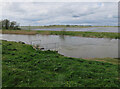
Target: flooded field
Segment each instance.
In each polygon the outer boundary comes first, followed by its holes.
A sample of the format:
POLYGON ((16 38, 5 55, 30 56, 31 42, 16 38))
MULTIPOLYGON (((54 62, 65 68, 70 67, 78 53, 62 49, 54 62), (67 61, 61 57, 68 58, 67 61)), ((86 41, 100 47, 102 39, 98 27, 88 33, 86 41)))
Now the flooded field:
MULTIPOLYGON (((97 32, 118 32, 118 27, 95 27, 81 28, 71 28, 67 27, 66 29, 65 27, 66 31, 84 31, 97 32)), ((61 31, 65 28, 60 27, 62 28, 48 28, 34 29, 31 30, 40 30, 53 31, 61 31)))
POLYGON ((118 57, 118 40, 116 39, 94 38, 79 37, 71 36, 52 35, 38 35, 40 34, 34 35, 23 35, 7 34, 0 34, 2 35, 2 39, 4 40, 13 41, 17 41, 15 42, 21 41, 25 42, 27 44, 34 44, 32 45, 36 44, 41 46, 39 47, 42 47, 46 49, 54 50, 58 50, 59 53, 66 56, 80 58, 103 58, 107 57, 116 58, 118 57))

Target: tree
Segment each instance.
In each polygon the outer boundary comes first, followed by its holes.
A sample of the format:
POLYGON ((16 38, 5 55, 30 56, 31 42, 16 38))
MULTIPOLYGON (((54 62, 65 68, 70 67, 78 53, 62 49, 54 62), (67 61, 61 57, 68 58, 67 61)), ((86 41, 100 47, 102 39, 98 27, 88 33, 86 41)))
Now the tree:
POLYGON ((14 21, 12 21, 10 25, 10 28, 13 29, 15 28, 16 22, 14 21))
POLYGON ((12 29, 17 30, 15 29, 20 30, 19 25, 19 23, 16 23, 16 25, 14 21, 14 27, 14 28, 12 29))
POLYGON ((15 21, 10 22, 8 19, 6 19, 1 21, 0 22, 0 27, 4 29, 11 29, 16 30, 20 30, 19 25, 20 24, 15 21))
POLYGON ((2 27, 3 25, 3 28, 8 29, 10 25, 10 21, 8 19, 4 19, 6 20, 3 20, 2 25, 3 23, 2 27))
POLYGON ((2 21, 0 21, 0 29, 2 29, 2 21))

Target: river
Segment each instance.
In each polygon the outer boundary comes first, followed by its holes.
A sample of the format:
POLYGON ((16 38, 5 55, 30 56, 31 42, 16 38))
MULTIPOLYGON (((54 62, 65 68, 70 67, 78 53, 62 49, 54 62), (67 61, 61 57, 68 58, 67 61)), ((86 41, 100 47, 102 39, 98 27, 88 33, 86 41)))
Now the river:
MULTIPOLYGON (((64 31, 83 31, 96 32, 117 32, 115 33, 120 32, 119 30, 118 32, 118 27, 95 27, 81 28, 76 28, 78 27, 74 28, 72 28, 68 27, 64 29, 67 29, 64 31)), ((65 28, 60 27, 62 28, 45 28, 37 29, 33 29, 31 30, 36 30, 49 31, 61 31, 65 28)))
POLYGON ((36 44, 39 45, 44 48, 48 50, 48 49, 53 50, 58 50, 59 53, 66 56, 70 57, 81 58, 104 58, 109 57, 114 58, 118 58, 118 39, 99 38, 91 38, 83 37, 69 36, 53 35, 42 35, 38 34, 34 35, 24 35, 8 34, 0 34, 2 35, 2 39, 4 40, 13 41, 17 41, 15 42, 21 41, 25 42, 27 44, 34 44, 32 45, 36 44))

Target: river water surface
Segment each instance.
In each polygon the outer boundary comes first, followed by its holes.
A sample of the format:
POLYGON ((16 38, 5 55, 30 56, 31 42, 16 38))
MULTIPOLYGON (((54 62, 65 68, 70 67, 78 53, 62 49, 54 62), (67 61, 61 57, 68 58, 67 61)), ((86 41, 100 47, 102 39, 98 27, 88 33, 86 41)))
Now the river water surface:
MULTIPOLYGON (((73 27, 75 28, 70 27, 72 28, 68 27, 64 29, 66 29, 66 31, 84 31, 95 32, 120 32, 120 31, 118 31, 118 27, 93 27, 83 28, 79 28, 75 27, 77 28, 73 27)), ((60 27, 62 28, 49 28, 35 29, 31 29, 34 30, 42 30, 45 31, 43 30, 48 31, 61 31, 65 28, 60 27)))
POLYGON ((23 35, 7 34, 3 34, 2 37, 3 40, 14 41, 19 42, 17 41, 22 41, 26 43, 27 44, 34 44, 41 45, 39 46, 46 48, 44 49, 58 50, 59 53, 66 56, 70 57, 83 58, 103 58, 107 57, 116 58, 118 57, 118 40, 116 39, 99 38, 88 38, 84 37, 68 36, 52 35, 38 35, 40 34, 34 35, 23 35))

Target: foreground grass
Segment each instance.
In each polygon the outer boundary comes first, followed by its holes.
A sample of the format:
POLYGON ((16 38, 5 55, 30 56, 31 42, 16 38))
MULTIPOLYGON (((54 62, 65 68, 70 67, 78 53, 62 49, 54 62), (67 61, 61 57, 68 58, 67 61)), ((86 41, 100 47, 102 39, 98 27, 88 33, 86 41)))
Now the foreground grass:
POLYGON ((2 54, 2 71, 3 69, 2 75, 3 75, 2 79, 3 87, 118 87, 118 86, 120 82, 118 79, 118 66, 110 63, 106 63, 97 61, 90 61, 77 58, 64 57, 56 52, 50 51, 43 51, 37 50, 37 51, 32 48, 32 46, 15 42, 3 41, 2 46, 3 51, 2 54))
POLYGON ((2 30, 4 31, 0 31, 1 33, 6 34, 17 34, 32 35, 38 34, 47 35, 62 35, 77 36, 85 37, 100 38, 109 38, 116 39, 120 39, 120 33, 116 33, 106 32, 81 32, 67 31, 40 31, 26 30, 2 30))

